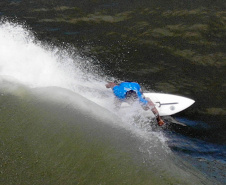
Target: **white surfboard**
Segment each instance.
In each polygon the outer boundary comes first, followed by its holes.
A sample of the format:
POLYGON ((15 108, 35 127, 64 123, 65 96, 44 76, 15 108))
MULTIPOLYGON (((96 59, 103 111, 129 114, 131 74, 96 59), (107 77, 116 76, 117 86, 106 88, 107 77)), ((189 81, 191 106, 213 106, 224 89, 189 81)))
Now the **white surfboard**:
MULTIPOLYGON (((158 111, 160 116, 169 116, 177 113, 184 110, 185 109, 192 105, 195 101, 191 99, 184 97, 176 95, 160 93, 145 93, 143 94, 146 98, 150 98, 151 100, 155 105, 158 111)), ((132 105, 127 104, 129 103, 124 102, 121 106, 122 109, 126 109, 132 105)), ((151 112, 150 111, 144 111, 144 114, 148 116, 152 116, 148 114, 151 112)))
POLYGON ((150 98, 151 100, 155 105, 161 117, 162 116, 167 116, 172 115, 184 110, 185 109, 192 105, 195 101, 189 98, 184 97, 176 95, 160 93, 144 93, 144 95, 146 98, 150 98))

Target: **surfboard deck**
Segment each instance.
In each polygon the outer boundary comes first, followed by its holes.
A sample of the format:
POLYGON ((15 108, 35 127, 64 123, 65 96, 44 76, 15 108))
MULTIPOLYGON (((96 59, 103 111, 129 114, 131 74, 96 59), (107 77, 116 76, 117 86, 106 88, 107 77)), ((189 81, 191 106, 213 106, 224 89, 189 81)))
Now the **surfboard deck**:
POLYGON ((169 94, 159 93, 144 93, 144 95, 146 98, 150 98, 153 103, 154 103, 156 107, 159 112, 160 116, 167 116, 175 114, 184 110, 192 105, 195 101, 189 98, 181 96, 169 94))
MULTIPOLYGON (((145 98, 150 98, 153 103, 154 103, 156 108, 158 111, 160 116, 169 116, 175 114, 184 110, 192 105, 195 101, 189 98, 181 96, 171 94, 159 93, 144 93, 145 98)), ((127 107, 130 105, 123 104, 123 106, 125 109, 127 105, 127 107)))

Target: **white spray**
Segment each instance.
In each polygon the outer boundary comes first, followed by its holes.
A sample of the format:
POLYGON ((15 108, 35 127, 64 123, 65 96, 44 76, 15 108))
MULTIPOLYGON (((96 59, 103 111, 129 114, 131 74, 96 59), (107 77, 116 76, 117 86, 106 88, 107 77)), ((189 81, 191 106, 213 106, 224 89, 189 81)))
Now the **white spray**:
MULTIPOLYGON (((113 95, 111 90, 105 88, 106 81, 96 74, 92 74, 92 72, 87 73, 82 70, 85 65, 89 65, 89 61, 82 58, 78 55, 71 55, 65 50, 52 46, 46 46, 36 40, 31 32, 22 26, 14 23, 7 22, 0 24, 0 75, 8 76, 12 77, 21 83, 32 88, 55 86, 68 89, 72 91, 80 94, 90 100, 104 107, 109 110, 114 111, 113 100, 113 95)), ((134 115, 137 110, 135 106, 135 110, 127 114, 118 112, 116 114, 123 117, 123 122, 137 122, 131 114, 134 115)), ((143 123, 146 122, 141 119, 137 119, 143 123)))
MULTIPOLYGON (((22 26, 17 24, 7 22, 0 25, 0 75, 4 75, 9 76, 14 78, 20 82, 30 87, 42 87, 55 86, 65 88, 77 92, 81 91, 85 89, 85 87, 89 87, 89 91, 95 87, 95 89, 105 89, 104 83, 105 84, 104 80, 98 79, 91 74, 84 73, 81 69, 82 65, 80 64, 87 65, 87 61, 78 56, 73 56, 73 58, 69 55, 67 51, 55 47, 49 46, 45 47, 39 42, 35 41, 33 34, 22 26)), ((86 97, 92 99, 92 96, 86 97)), ((89 92, 86 88, 85 92, 89 92)))

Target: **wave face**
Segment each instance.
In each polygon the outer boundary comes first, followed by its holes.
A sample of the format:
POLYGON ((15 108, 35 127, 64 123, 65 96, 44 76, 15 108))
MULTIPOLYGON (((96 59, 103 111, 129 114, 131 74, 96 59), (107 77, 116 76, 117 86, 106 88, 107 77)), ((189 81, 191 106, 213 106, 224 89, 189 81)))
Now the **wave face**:
POLYGON ((209 179, 170 151, 166 143, 166 137, 158 130, 153 131, 149 123, 138 115, 136 110, 123 114, 115 112, 112 105, 113 99, 112 93, 105 89, 106 77, 100 77, 94 72, 90 61, 85 60, 68 49, 63 49, 42 43, 36 40, 33 34, 23 26, 5 21, 0 26, 0 85, 1 143, 1 182, 5 184, 65 184, 174 184, 214 184, 209 179))

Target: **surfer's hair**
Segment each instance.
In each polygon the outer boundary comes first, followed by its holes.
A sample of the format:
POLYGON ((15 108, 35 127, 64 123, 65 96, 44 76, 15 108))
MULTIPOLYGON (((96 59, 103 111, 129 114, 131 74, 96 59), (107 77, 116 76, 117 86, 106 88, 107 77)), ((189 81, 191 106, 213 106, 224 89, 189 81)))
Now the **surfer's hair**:
POLYGON ((136 100, 138 97, 137 93, 135 92, 137 91, 129 90, 131 91, 127 91, 126 94, 126 99, 129 100, 136 100))

